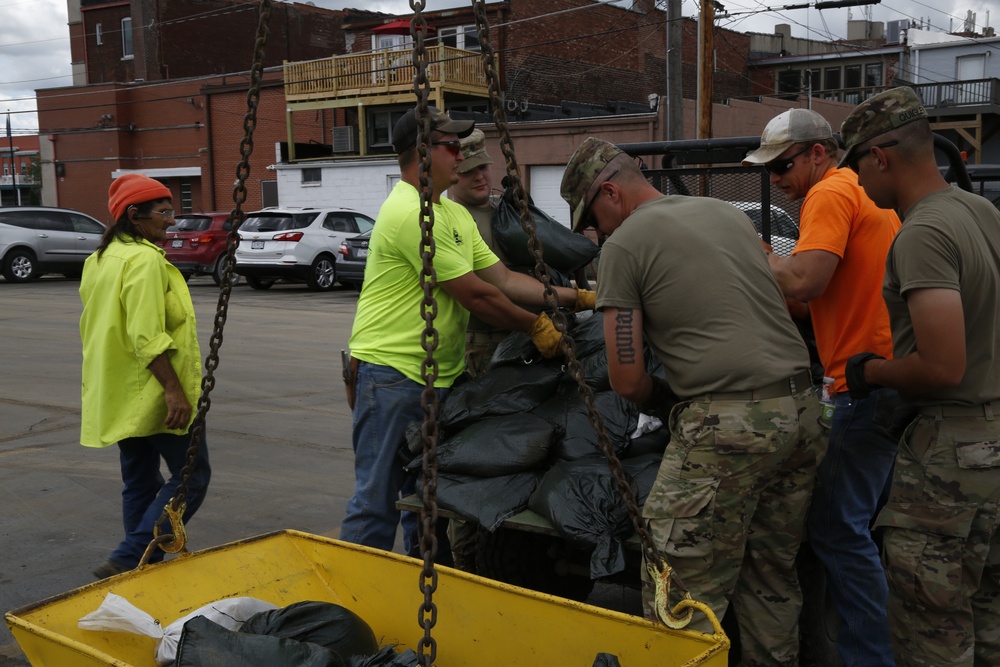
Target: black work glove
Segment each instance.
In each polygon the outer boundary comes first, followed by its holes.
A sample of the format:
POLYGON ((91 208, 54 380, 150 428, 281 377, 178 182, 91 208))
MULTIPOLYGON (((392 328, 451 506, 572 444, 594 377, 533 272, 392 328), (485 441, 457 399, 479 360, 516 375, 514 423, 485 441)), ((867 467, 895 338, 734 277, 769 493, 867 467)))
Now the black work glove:
POLYGON ((670 412, 674 405, 678 402, 678 398, 672 391, 666 381, 656 375, 652 376, 653 387, 652 392, 649 397, 644 402, 637 404, 640 412, 657 418, 666 426, 667 425, 670 412))
POLYGON ((850 397, 856 399, 860 399, 868 397, 872 390, 881 388, 881 385, 870 384, 865 380, 864 371, 864 366, 869 360, 886 358, 871 352, 865 352, 854 355, 848 359, 845 371, 846 380, 850 397))

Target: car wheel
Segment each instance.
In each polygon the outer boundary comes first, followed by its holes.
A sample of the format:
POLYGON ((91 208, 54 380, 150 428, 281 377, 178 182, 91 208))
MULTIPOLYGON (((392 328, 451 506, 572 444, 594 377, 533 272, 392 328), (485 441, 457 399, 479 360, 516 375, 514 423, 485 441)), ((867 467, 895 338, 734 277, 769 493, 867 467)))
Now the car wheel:
MULTIPOLYGON (((217 286, 221 286, 225 267, 226 254, 224 252, 217 260, 212 274, 213 280, 217 286)), ((235 271, 231 274, 230 283, 231 285, 235 285, 239 283, 240 276, 235 271)))
POLYGON ((14 249, 6 257, 3 266, 3 274, 7 281, 12 282, 27 282, 37 278, 37 270, 36 257, 30 250, 24 249, 14 249))
POLYGON ((246 276, 246 283, 253 289, 258 290, 266 290, 271 288, 276 283, 275 279, 246 276))
POLYGON ((320 255, 314 262, 311 267, 307 282, 310 289, 316 291, 328 291, 333 289, 336 283, 335 260, 327 255, 320 255))

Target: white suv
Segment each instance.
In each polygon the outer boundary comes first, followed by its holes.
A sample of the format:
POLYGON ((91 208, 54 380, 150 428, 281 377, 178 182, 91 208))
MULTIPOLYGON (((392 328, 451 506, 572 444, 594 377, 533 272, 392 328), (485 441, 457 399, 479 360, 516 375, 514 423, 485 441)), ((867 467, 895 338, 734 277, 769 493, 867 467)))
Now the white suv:
POLYGON ((336 272, 336 259, 342 241, 373 228, 374 220, 351 209, 302 208, 284 207, 266 209, 248 214, 246 219, 239 229, 240 242, 236 252, 235 272, 245 277, 249 286, 255 289, 268 289, 279 279, 304 280, 312 290, 325 291, 332 289, 337 281, 336 272))

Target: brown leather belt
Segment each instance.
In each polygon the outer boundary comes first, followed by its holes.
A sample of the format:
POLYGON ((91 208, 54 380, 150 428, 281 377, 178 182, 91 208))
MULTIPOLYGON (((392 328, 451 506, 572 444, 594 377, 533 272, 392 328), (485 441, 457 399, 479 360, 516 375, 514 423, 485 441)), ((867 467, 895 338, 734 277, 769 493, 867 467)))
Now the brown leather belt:
POLYGON ((751 401, 763 400, 790 396, 808 389, 812 386, 810 371, 803 371, 791 377, 753 390, 729 392, 712 392, 697 396, 694 400, 705 400, 710 401, 714 400, 751 401))
POLYGON ((983 417, 989 420, 994 420, 994 414, 992 402, 987 402, 983 404, 970 406, 947 405, 925 406, 920 408, 920 414, 924 416, 932 417, 936 419, 949 418, 968 418, 983 417))

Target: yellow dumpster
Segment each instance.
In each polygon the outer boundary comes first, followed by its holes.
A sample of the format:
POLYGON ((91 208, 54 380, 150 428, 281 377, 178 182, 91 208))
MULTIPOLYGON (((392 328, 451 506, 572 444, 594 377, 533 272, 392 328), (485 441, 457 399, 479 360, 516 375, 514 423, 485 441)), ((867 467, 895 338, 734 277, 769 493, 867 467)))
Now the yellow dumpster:
MULTIPOLYGON (((423 595, 419 588, 420 560, 295 531, 281 531, 197 552, 153 566, 119 575, 7 613, 5 621, 34 667, 154 666, 155 639, 127 633, 86 631, 76 627, 79 618, 97 609, 109 591, 118 594, 153 616, 163 626, 215 600, 239 596, 256 597, 281 606, 304 600, 330 601, 351 609, 368 623, 381 643, 413 648, 424 633, 416 621, 423 595)), ((719 629, 716 635, 672 629, 638 618, 496 582, 449 568, 439 568, 439 585, 433 597, 439 611, 433 634, 438 643, 436 664, 441 667, 542 666, 552 665, 590 667, 599 652, 617 655, 623 667, 726 666, 729 642, 719 629)))

